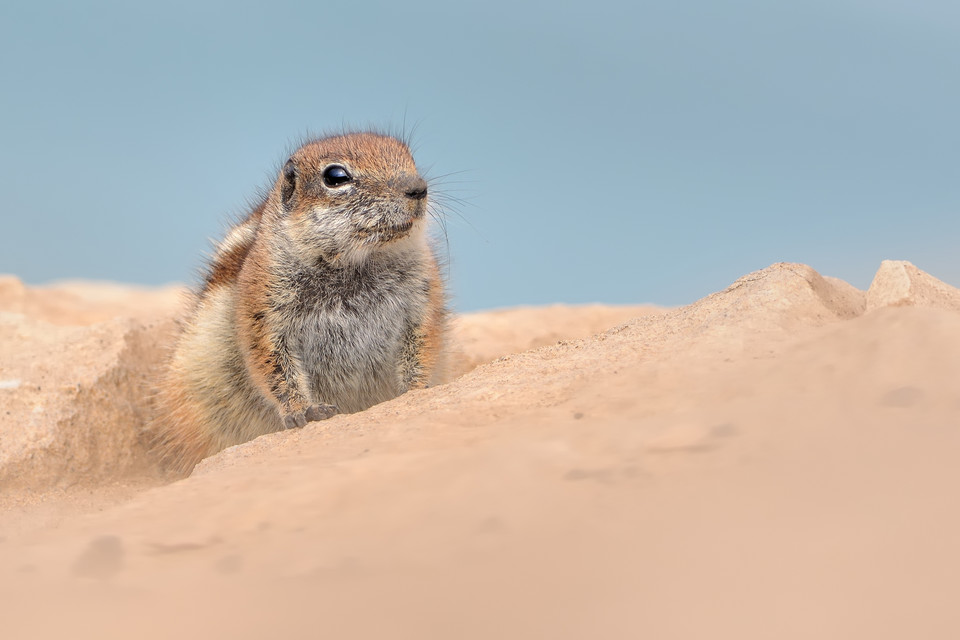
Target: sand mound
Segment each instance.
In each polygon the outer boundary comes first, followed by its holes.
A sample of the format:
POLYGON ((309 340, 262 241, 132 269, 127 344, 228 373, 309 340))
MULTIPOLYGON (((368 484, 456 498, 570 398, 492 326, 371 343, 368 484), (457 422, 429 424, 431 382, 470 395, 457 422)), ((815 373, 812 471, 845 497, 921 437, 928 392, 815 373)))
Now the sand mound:
MULTIPOLYGON (((190 303, 187 290, 175 287, 152 289, 107 283, 71 282, 29 289, 13 276, 0 276, 0 340, 4 354, 0 361, 0 395, 5 409, 0 417, 0 488, 0 506, 22 503, 42 494, 71 487, 96 488, 110 482, 132 483, 135 488, 162 481, 142 432, 150 414, 155 380, 176 333, 176 321, 190 303)), ((455 318, 452 338, 456 354, 451 367, 451 379, 495 358, 567 339, 584 338, 636 316, 662 311, 653 307, 557 306, 547 308, 466 314, 455 318)))
MULTIPOLYGON (((53 530, 17 534, 0 547, 0 595, 17 613, 5 624, 14 630, 96 636, 231 636, 524 637, 948 638, 960 631, 953 595, 960 521, 953 506, 960 471, 955 459, 960 441, 960 292, 906 263, 885 261, 867 293, 796 264, 779 264, 742 278, 727 289, 686 307, 635 318, 588 340, 572 340, 499 358, 443 386, 406 395, 359 414, 338 417, 226 450, 201 464, 190 479, 156 488, 105 512, 69 519, 53 530), (44 606, 56 606, 57 617, 37 615, 44 606)), ((524 311, 511 322, 488 316, 489 335, 523 326, 524 311)), ((557 337, 544 331, 506 339, 517 346, 557 337)), ((548 327, 562 336, 563 312, 552 310, 548 327)))

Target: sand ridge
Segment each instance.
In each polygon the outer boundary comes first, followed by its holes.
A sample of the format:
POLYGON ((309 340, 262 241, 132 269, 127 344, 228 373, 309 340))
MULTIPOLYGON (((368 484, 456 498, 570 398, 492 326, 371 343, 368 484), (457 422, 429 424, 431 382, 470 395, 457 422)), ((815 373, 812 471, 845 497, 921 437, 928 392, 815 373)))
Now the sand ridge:
MULTIPOLYGON (((10 534, 0 550, 0 590, 18 613, 10 624, 50 634, 80 627, 101 638, 136 632, 145 637, 227 635, 233 637, 348 635, 354 637, 715 637, 848 638, 953 637, 960 627, 953 603, 960 556, 955 547, 960 521, 952 508, 960 440, 960 292, 905 262, 884 262, 867 293, 797 264, 775 264, 687 307, 603 319, 612 326, 592 337, 563 336, 564 310, 547 311, 551 345, 511 354, 514 346, 545 340, 544 335, 497 337, 511 348, 473 356, 489 362, 438 388, 416 391, 363 412, 264 437, 213 456, 185 480, 145 491, 103 512, 65 518, 55 528, 10 534), (35 615, 51 605, 70 621, 35 615)), ((505 325, 521 327, 522 310, 513 322, 488 318, 493 336, 505 325)))

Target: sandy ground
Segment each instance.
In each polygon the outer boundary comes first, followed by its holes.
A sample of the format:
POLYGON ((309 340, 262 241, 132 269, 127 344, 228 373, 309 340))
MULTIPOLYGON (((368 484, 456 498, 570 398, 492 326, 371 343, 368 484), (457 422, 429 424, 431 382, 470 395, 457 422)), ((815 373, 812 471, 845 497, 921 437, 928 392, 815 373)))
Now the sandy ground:
MULTIPOLYGON (((464 317, 457 326, 460 371, 485 363, 440 387, 411 393, 368 410, 236 446, 202 463, 190 478, 167 485, 144 465, 44 487, 42 475, 29 476, 36 486, 7 489, 0 518, 0 598, 7 637, 140 637, 639 638, 954 638, 960 636, 960 516, 956 507, 960 472, 960 292, 905 263, 885 263, 867 293, 798 265, 773 265, 689 306, 674 310, 589 308, 518 309, 464 317)), ((172 314, 173 300, 132 306, 172 314)), ((28 338, 11 330, 3 356, 28 338)), ((91 330, 103 331, 93 309, 91 330)))

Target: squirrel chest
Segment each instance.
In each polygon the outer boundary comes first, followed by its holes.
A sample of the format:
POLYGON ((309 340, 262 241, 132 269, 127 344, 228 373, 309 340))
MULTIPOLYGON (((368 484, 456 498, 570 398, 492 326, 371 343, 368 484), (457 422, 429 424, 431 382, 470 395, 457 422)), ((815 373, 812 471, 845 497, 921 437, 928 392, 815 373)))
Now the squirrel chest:
POLYGON ((411 261, 391 261, 383 264, 369 263, 357 268, 334 268, 323 264, 310 271, 298 271, 277 279, 276 308, 272 314, 276 325, 274 329, 299 363, 315 396, 336 405, 344 412, 358 411, 395 396, 404 390, 403 372, 400 366, 411 334, 422 322, 428 305, 429 282, 421 265, 411 261))

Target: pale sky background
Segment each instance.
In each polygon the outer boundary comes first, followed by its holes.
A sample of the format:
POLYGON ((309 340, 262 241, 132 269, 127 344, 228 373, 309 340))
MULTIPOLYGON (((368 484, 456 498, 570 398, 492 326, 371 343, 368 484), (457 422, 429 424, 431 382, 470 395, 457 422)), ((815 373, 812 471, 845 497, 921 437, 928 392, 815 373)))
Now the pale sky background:
POLYGON ((555 302, 684 304, 722 288, 741 275, 779 261, 798 261, 865 289, 882 258, 907 259, 956 286, 960 281, 960 2, 912 0, 742 0, 486 2, 14 2, 3 0, 0 15, 0 269, 34 283, 67 278, 107 279, 150 284, 192 280, 212 237, 267 184, 298 137, 348 125, 415 128, 415 158, 428 175, 448 174, 445 191, 468 202, 448 222, 453 303, 460 310, 555 302))

